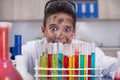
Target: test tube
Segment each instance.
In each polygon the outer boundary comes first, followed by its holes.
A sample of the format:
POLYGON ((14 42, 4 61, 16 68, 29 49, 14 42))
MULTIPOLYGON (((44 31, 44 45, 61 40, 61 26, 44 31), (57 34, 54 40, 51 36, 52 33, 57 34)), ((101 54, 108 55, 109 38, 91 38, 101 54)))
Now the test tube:
MULTIPOLYGON (((43 68, 47 68, 48 64, 47 66, 48 63, 46 62, 48 61, 47 58, 48 60, 47 55, 46 49, 47 47, 47 43, 44 43, 44 51, 42 53, 42 66, 43 68)), ((42 75, 47 75, 47 70, 42 70, 42 75)), ((45 77, 43 77, 42 80, 47 80, 47 78, 45 77)))
MULTIPOLYGON (((91 52, 92 48, 91 47, 91 43, 88 43, 87 47, 88 45, 88 68, 91 68, 91 52)), ((91 70, 88 70, 88 75, 91 75, 91 70)), ((88 77, 88 80, 91 80, 91 77, 88 77)))
MULTIPOLYGON (((91 60, 91 68, 95 68, 95 55, 96 57, 95 52, 95 43, 92 43, 92 47, 91 60)), ((91 73, 91 75, 95 75, 95 70, 92 70, 91 73)), ((91 80, 95 80, 95 77, 91 77, 91 80)))
MULTIPOLYGON (((72 43, 70 46, 69 59, 69 67, 70 69, 73 68, 73 54, 72 43)), ((69 75, 73 75, 73 70, 69 70, 69 75)), ((69 77, 69 80, 73 80, 73 77, 69 77)))
MULTIPOLYGON (((79 66, 79 42, 77 40, 77 42, 72 45, 74 45, 74 49, 75 61, 75 68, 78 68, 79 66)), ((79 71, 77 70, 75 70, 75 75, 78 75, 79 73, 79 71)), ((74 80, 78 80, 78 77, 75 77, 74 80)))
MULTIPOLYGON (((48 50, 48 68, 52 68, 52 43, 49 43, 47 48, 48 50)), ((51 70, 48 70, 48 75, 51 75, 51 70)), ((48 80, 51 80, 51 77, 48 77, 48 80)))
MULTIPOLYGON (((58 57, 57 53, 58 51, 57 47, 57 43, 53 43, 53 48, 52 61, 52 67, 54 68, 58 68, 58 57)), ((53 75, 57 75, 58 73, 58 71, 57 70, 53 70, 52 73, 53 75)), ((56 77, 52 77, 52 80, 58 80, 58 78, 56 77)))
MULTIPOLYGON (((63 66, 64 68, 68 68, 69 66, 69 57, 68 59, 69 52, 69 48, 68 44, 64 44, 64 51, 63 62, 63 66)), ((69 71, 68 70, 64 70, 63 73, 64 75, 68 75, 69 73, 69 71)), ((68 77, 64 77, 63 80, 68 80, 70 78, 68 77)))
MULTIPOLYGON (((88 62, 88 53, 87 48, 88 42, 85 42, 84 49, 84 68, 88 68, 88 64, 87 66, 88 62)), ((84 75, 87 75, 87 70, 84 70, 84 75)), ((84 77, 84 80, 87 80, 87 77, 84 77)))
MULTIPOLYGON (((80 56, 80 68, 83 69, 84 67, 84 48, 85 44, 84 46, 85 43, 82 43, 82 52, 80 56)), ((80 70, 80 75, 84 75, 84 70, 80 70)), ((79 80, 84 80, 84 77, 80 77, 79 80)))
MULTIPOLYGON (((81 60, 82 48, 82 42, 80 42, 79 47, 79 68, 81 68, 80 65, 81 67, 81 62, 80 64, 81 60)), ((82 70, 79 70, 79 76, 81 71, 82 70)), ((79 79, 80 80, 81 80, 80 76, 79 79)))
MULTIPOLYGON (((58 68, 62 68, 63 64, 62 62, 63 58, 63 47, 64 47, 62 43, 58 43, 58 68)), ((62 70, 59 70, 58 73, 60 75, 62 75, 62 70)), ((62 77, 58 77, 58 80, 62 80, 62 77)))

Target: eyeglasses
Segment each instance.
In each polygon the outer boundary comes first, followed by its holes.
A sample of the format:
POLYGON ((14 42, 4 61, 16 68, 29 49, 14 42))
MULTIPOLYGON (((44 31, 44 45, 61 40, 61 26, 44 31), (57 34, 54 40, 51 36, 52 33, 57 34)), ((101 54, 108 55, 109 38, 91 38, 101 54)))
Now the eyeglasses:
POLYGON ((44 13, 45 13, 48 8, 52 5, 58 3, 60 3, 57 5, 62 5, 62 3, 66 3, 69 7, 69 9, 70 7, 72 11, 76 13, 76 7, 74 3, 70 1, 66 0, 51 0, 46 3, 44 13))

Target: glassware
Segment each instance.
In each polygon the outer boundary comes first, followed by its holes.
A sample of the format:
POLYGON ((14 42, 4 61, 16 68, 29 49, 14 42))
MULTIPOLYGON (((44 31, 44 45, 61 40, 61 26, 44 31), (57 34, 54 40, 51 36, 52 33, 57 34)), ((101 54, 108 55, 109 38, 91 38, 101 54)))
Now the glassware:
POLYGON ((33 76, 29 73, 28 74, 27 67, 27 61, 25 56, 23 55, 17 55, 16 57, 15 55, 16 63, 16 68, 21 75, 23 79, 24 80, 34 80, 33 76))
POLYGON ((117 62, 117 68, 115 74, 114 80, 120 80, 120 51, 118 51, 117 54, 118 61, 117 62))
POLYGON ((8 33, 10 28, 12 24, 10 23, 4 22, 0 22, 0 80, 23 80, 21 76, 17 71, 12 64, 13 63, 9 60, 8 55, 8 33))

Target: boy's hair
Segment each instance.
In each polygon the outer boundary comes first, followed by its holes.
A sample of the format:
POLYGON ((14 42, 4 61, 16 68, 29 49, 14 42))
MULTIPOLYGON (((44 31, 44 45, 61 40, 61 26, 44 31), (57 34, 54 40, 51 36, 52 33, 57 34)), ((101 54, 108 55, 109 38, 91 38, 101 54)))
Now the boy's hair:
POLYGON ((46 26, 46 21, 49 16, 54 14, 59 13, 61 12, 69 15, 73 18, 74 22, 74 24, 73 22, 75 28, 76 18, 76 8, 74 3, 70 1, 66 0, 51 0, 47 2, 45 6, 44 13, 44 18, 43 25, 46 26))

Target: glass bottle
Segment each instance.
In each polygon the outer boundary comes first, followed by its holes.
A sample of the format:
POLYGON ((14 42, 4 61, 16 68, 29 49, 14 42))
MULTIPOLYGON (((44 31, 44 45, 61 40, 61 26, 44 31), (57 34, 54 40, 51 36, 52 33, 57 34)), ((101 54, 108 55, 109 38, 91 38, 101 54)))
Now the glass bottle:
POLYGON ((15 35, 15 42, 14 46, 16 54, 15 58, 16 62, 16 68, 19 73, 20 73, 23 79, 24 80, 34 80, 33 76, 29 73, 28 73, 27 69, 28 71, 27 66, 27 60, 25 56, 21 54, 22 49, 21 51, 22 46, 21 48, 22 44, 22 35, 15 35))
POLYGON ((26 58, 24 55, 17 55, 16 57, 15 55, 16 61, 16 68, 21 75, 23 79, 24 80, 34 80, 33 76, 29 73, 28 73, 27 69, 28 71, 27 67, 27 63, 26 58))
POLYGON ((21 76, 17 71, 12 64, 13 63, 9 60, 8 55, 8 36, 9 28, 11 27, 11 23, 4 22, 0 22, 0 80, 22 80, 22 77, 21 76))
POLYGON ((115 74, 114 80, 120 80, 120 51, 118 51, 117 54, 117 60, 118 58, 117 63, 117 68, 115 74))

